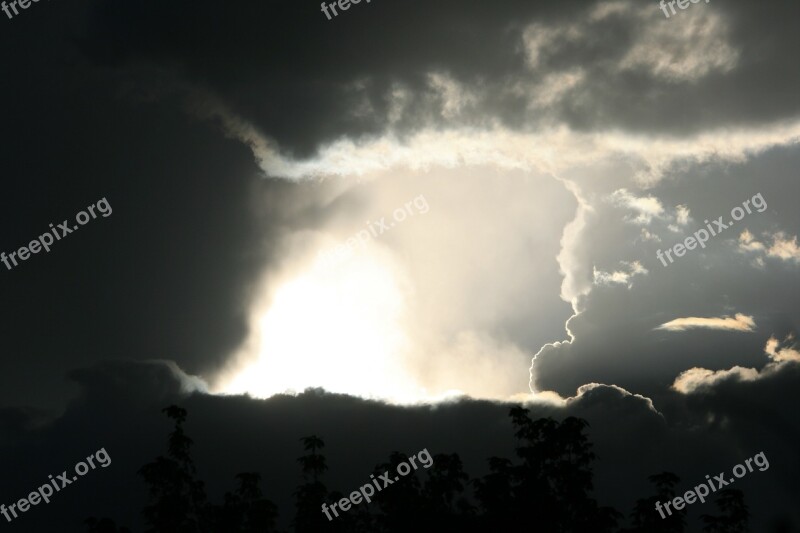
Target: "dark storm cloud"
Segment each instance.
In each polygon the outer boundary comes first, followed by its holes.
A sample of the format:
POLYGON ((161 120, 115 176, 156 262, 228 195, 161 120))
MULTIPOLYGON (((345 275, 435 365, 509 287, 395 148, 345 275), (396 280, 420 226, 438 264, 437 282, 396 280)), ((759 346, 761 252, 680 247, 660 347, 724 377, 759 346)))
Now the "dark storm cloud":
MULTIPOLYGON (((108 363, 74 373, 82 392, 62 416, 46 427, 24 433, 14 445, 2 445, 3 456, 9 459, 0 487, 0 501, 12 501, 49 473, 60 472, 103 445, 113 460, 109 468, 91 472, 47 505, 34 508, 23 517, 28 528, 58 527, 60 531, 81 531, 78 522, 88 515, 112 516, 139 531, 139 511, 146 501, 146 488, 134 474, 138 467, 164 452, 170 423, 159 411, 171 402, 178 402, 190 411, 186 431, 195 440, 194 459, 213 499, 220 502, 223 492, 232 488, 237 471, 260 470, 266 495, 280 505, 284 523, 292 517, 291 492, 301 479, 293 458, 302 454, 299 438, 313 433, 324 437, 330 470, 324 479, 329 488, 343 490, 357 485, 394 450, 412 453, 425 447, 432 453, 459 453, 469 474, 475 478, 487 472, 486 459, 491 456, 513 457, 514 438, 506 404, 469 400, 432 407, 394 407, 348 397, 310 391, 297 397, 277 396, 269 400, 254 400, 243 397, 220 397, 183 393, 186 376, 163 363, 108 363)), ((596 495, 602 504, 613 505, 627 514, 636 499, 652 494, 645 476, 668 469, 679 474, 686 489, 763 450, 773 468, 741 480, 757 526, 783 513, 798 491, 791 481, 800 471, 792 444, 797 442, 798 421, 783 408, 796 400, 797 366, 785 368, 771 380, 752 384, 745 390, 724 385, 687 397, 676 395, 669 400, 670 414, 658 413, 647 399, 607 386, 588 386, 564 407, 530 404, 531 416, 580 416, 591 422, 589 433, 598 453, 596 495)), ((695 515, 712 510, 708 504, 692 511, 695 515)))
MULTIPOLYGON (((796 480, 800 470, 800 462, 797 452, 800 441, 800 420, 794 407, 800 399, 797 384, 800 379, 800 364, 792 361, 782 365, 776 370, 754 381, 742 382, 733 377, 688 394, 686 407, 693 414, 697 425, 706 424, 711 432, 735 436, 740 456, 757 449, 767 451, 780 458, 781 463, 772 475, 773 490, 771 494, 786 503, 774 502, 775 516, 792 516, 794 523, 798 523, 797 506, 789 503, 799 501, 800 493, 796 480)), ((743 488, 749 495, 753 489, 743 488)))
POLYGON ((154 11, 136 4, 96 4, 83 49, 98 62, 117 67, 154 67, 171 83, 212 94, 238 116, 252 123, 289 153, 306 156, 321 144, 345 136, 378 135, 389 129, 402 133, 428 126, 487 126, 498 118, 509 127, 523 129, 554 122, 591 130, 617 128, 633 131, 687 133, 714 127, 774 121, 798 114, 800 77, 788 51, 798 48, 800 38, 787 21, 798 19, 800 6, 787 0, 765 4, 735 1, 697 5, 666 20, 656 4, 633 2, 538 2, 506 1, 378 2, 357 6, 328 22, 316 2, 243 2, 223 4, 206 0, 198 2, 173 2, 154 11), (447 103, 454 93, 464 97, 459 110, 447 103))
POLYGON ((75 48, 74 35, 80 31, 84 5, 48 3, 11 21, 3 21, 0 44, 6 52, 0 92, 4 106, 0 157, 3 163, 2 223, 0 227, 0 250, 8 253, 26 245, 49 228, 106 196, 114 215, 94 221, 10 271, 0 265, 0 290, 3 295, 0 325, 3 341, 0 404, 60 408, 65 397, 78 390, 63 378, 71 369, 107 358, 166 358, 194 372, 216 368, 245 335, 246 288, 268 256, 263 244, 271 239, 269 224, 253 214, 250 203, 254 184, 273 192, 277 206, 286 184, 262 181, 249 151, 238 142, 222 138, 213 126, 201 127, 184 113, 178 100, 147 101, 125 79, 89 66, 75 48))
MULTIPOLYGON (((24 245, 47 229, 49 222, 60 222, 104 195, 114 210, 113 216, 95 221, 56 245, 49 254, 38 254, 19 267, 2 273, 5 306, 4 335, 6 353, 25 355, 14 366, 28 369, 5 371, 13 386, 4 387, 5 400, 13 396, 27 403, 51 395, 25 384, 43 378, 52 387, 45 390, 63 392, 62 376, 79 361, 87 362, 109 356, 138 358, 142 354, 173 359, 185 365, 213 366, 221 353, 233 347, 246 330, 241 316, 244 304, 243 286, 264 259, 256 245, 262 238, 245 208, 249 188, 244 177, 255 173, 249 153, 233 143, 221 143, 216 135, 190 133, 181 114, 161 113, 95 100, 83 102, 86 108, 101 106, 114 117, 114 134, 108 135, 106 117, 87 117, 81 112, 42 117, 42 123, 81 121, 87 128, 94 121, 95 131, 50 144, 40 135, 35 138, 44 155, 33 160, 19 151, 5 159, 7 172, 16 179, 14 196, 8 195, 2 241, 8 251, 24 245), (37 175, 54 183, 48 191, 40 188, 35 179, 37 175), (65 163, 70 169, 68 182, 61 181, 65 163), (167 144, 178 137, 183 148, 167 144)), ((33 142, 35 133, 21 126, 20 143, 33 142)))

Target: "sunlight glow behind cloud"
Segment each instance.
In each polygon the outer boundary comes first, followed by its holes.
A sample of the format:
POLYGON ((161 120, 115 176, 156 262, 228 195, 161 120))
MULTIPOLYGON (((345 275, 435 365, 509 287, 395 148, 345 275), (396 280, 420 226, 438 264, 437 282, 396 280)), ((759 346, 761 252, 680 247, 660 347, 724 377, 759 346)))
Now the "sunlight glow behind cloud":
POLYGON ((343 266, 327 269, 318 264, 279 286, 272 299, 256 312, 255 334, 242 354, 244 363, 230 372, 219 387, 221 392, 233 394, 248 393, 261 398, 284 392, 296 393, 312 387, 321 387, 329 391, 387 400, 402 403, 413 401, 425 396, 425 392, 413 383, 401 364, 401 355, 408 343, 403 328, 404 294, 396 272, 386 256, 370 253, 353 257, 343 266))

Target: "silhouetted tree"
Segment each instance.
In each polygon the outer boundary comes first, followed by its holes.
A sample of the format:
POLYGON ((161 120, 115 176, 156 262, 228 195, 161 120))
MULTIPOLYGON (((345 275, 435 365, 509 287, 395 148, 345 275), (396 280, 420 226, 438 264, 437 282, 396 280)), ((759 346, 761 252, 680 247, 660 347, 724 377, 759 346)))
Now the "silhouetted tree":
POLYGON ((466 500, 463 496, 465 485, 469 483, 469 476, 464 472, 462 462, 458 454, 434 454, 432 464, 427 471, 427 477, 421 493, 424 503, 425 522, 431 525, 432 529, 439 531, 450 529, 463 531, 467 524, 474 523, 475 507, 466 500))
POLYGON ((589 495, 593 488, 593 476, 590 466, 596 457, 592 450, 592 446, 584 432, 588 425, 586 421, 571 416, 560 423, 550 418, 544 418, 533 421, 528 416, 528 410, 519 406, 511 408, 510 413, 519 445, 515 450, 522 463, 516 466, 497 458, 490 460, 491 473, 476 485, 476 493, 490 520, 498 520, 506 525, 528 523, 534 516, 537 527, 554 533, 611 532, 621 515, 612 508, 599 506, 589 495), (508 518, 501 518, 504 512, 508 518))
POLYGON ((662 473, 650 476, 648 480, 656 486, 656 495, 645 499, 638 500, 631 515, 633 528, 625 531, 632 533, 681 533, 685 530, 687 509, 677 510, 672 507, 667 511, 662 504, 672 501, 676 496, 675 488, 681 480, 678 476, 669 472, 662 473), (660 502, 664 516, 663 519, 655 506, 660 502))
POLYGON ((409 475, 394 481, 399 463, 407 462, 408 456, 403 453, 395 451, 390 454, 389 462, 376 466, 373 474, 381 488, 380 492, 376 491, 374 498, 380 511, 377 522, 379 529, 388 533, 398 533, 412 531, 419 528, 420 518, 419 512, 423 507, 423 501, 419 479, 413 475, 409 475), (391 485, 384 488, 380 476, 387 472, 389 473, 389 479, 393 481, 391 485))
POLYGON ((475 494, 484 511, 481 523, 494 525, 501 531, 511 530, 514 524, 515 500, 515 490, 512 485, 513 465, 509 459, 494 457, 488 459, 490 473, 482 478, 472 482, 475 489, 475 494))
MULTIPOLYGON (((347 511, 343 511, 339 510, 339 516, 335 518, 331 512, 333 519, 327 526, 326 532, 335 533, 374 533, 381 530, 376 524, 374 516, 369 511, 369 507, 368 503, 362 500, 360 504, 354 505, 347 511)), ((339 502, 342 498, 351 496, 348 494, 343 494, 337 491, 334 491, 328 494, 328 502, 332 503, 339 502)))
POLYGON ((297 461, 301 464, 304 483, 297 488, 294 493, 295 498, 296 512, 293 524, 297 533, 314 533, 320 531, 328 531, 330 527, 329 521, 322 512, 322 504, 326 502, 328 496, 327 489, 320 478, 327 469, 325 457, 318 451, 325 447, 322 439, 313 435, 301 439, 307 454, 298 458, 297 461))
MULTIPOLYGON (((196 478, 196 470, 190 453, 193 442, 186 434, 183 428, 187 415, 187 411, 174 405, 161 410, 176 424, 169 436, 167 457, 160 456, 153 462, 145 465, 138 471, 149 487, 152 502, 143 510, 149 533, 266 533, 274 531, 277 509, 273 503, 263 497, 260 487, 260 473, 246 472, 236 475, 240 486, 232 493, 226 493, 222 506, 211 505, 207 500, 203 483, 196 478)), ((93 533, 105 533, 102 529, 93 533)))
POLYGON ((223 506, 218 511, 216 521, 216 530, 227 532, 248 533, 265 533, 274 531, 277 514, 277 507, 270 501, 262 497, 260 486, 261 475, 256 472, 246 472, 237 474, 239 486, 234 493, 226 492, 223 506))
POLYGON ((143 510, 148 527, 147 533, 193 533, 210 531, 208 516, 210 511, 202 482, 195 479, 196 471, 190 453, 193 442, 185 433, 183 427, 187 414, 186 410, 174 405, 161 410, 175 422, 174 430, 169 435, 167 457, 160 456, 153 462, 145 465, 138 471, 149 487, 152 503, 143 510))
MULTIPOLYGON (((404 453, 392 452, 388 462, 377 466, 367 483, 378 482, 371 505, 365 501, 331 514, 331 521, 322 511, 322 503, 331 505, 351 495, 328 491, 322 479, 328 468, 322 439, 314 435, 302 438, 305 454, 298 458, 303 481, 294 492, 296 509, 293 526, 296 533, 401 533, 430 530, 445 533, 491 533, 531 527, 550 533, 611 533, 622 515, 610 507, 601 507, 591 495, 594 488, 591 466, 596 458, 587 434, 588 422, 571 416, 560 422, 550 418, 530 420, 527 409, 517 406, 509 411, 517 443, 517 461, 495 457, 489 459, 489 474, 471 482, 457 453, 434 455, 431 467, 398 477, 400 463, 412 464, 404 453), (380 478, 387 472, 392 483, 386 486, 380 478), (481 506, 472 505, 472 495, 481 506), (474 495, 467 492, 468 487, 474 488, 474 495)), ((143 509, 149 533, 274 533, 278 508, 262 495, 258 472, 239 472, 237 490, 226 493, 221 507, 207 503, 203 483, 198 480, 190 452, 193 443, 183 430, 187 412, 175 405, 162 410, 175 423, 168 439, 168 453, 138 470, 149 487, 152 502, 143 509)), ((638 500, 631 515, 633 527, 625 533, 682 533, 686 526, 686 510, 673 509, 662 519, 655 506, 674 500, 680 479, 674 474, 666 472, 648 477, 655 486, 657 495, 638 500)), ((706 533, 746 533, 749 515, 740 490, 725 490, 716 494, 721 516, 702 515, 706 533)), ((111 519, 86 519, 89 533, 131 533, 125 528, 118 528, 111 519)))
POLYGON ((744 495, 742 491, 735 489, 724 489, 717 493, 715 503, 722 514, 718 516, 706 515, 702 515, 701 518, 705 524, 703 531, 709 533, 747 533, 749 530, 749 513, 748 508, 744 500, 744 495))

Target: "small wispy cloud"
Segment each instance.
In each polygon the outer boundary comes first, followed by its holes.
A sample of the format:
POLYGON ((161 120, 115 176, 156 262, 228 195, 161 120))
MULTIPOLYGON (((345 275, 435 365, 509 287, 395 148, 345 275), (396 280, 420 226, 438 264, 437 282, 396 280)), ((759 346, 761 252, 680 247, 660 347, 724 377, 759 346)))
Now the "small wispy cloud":
POLYGON ((740 252, 746 252, 757 253, 762 261, 764 257, 778 259, 782 261, 800 263, 800 246, 798 246, 797 235, 790 237, 783 232, 778 232, 771 234, 766 233, 767 240, 771 240, 771 244, 766 244, 756 239, 755 237, 749 230, 745 229, 740 235, 738 241, 738 248, 740 252))
POLYGON ((774 234, 772 244, 767 252, 767 256, 787 261, 800 262, 800 247, 798 247, 797 236, 794 236, 790 239, 782 233, 774 234))
POLYGON ((688 225, 688 224, 691 219, 690 215, 690 211, 688 207, 684 205, 679 205, 676 209, 676 221, 679 225, 684 226, 688 225))
POLYGON ((683 331, 691 329, 709 329, 733 331, 748 332, 753 332, 756 326, 752 316, 737 313, 734 317, 713 317, 709 318, 697 317, 689 317, 679 318, 660 325, 655 329, 670 331, 683 331))
POLYGON ((635 275, 646 275, 649 271, 641 265, 638 260, 633 262, 622 262, 624 269, 618 270, 611 272, 607 272, 593 268, 593 273, 594 283, 598 285, 626 285, 629 290, 632 286, 631 280, 635 275))
POLYGON ((740 251, 763 251, 765 247, 762 242, 757 241, 753 235, 749 230, 745 229, 739 236, 739 247, 740 251))
POLYGON ((637 213, 635 218, 627 220, 644 225, 650 224, 654 218, 661 218, 665 211, 664 207, 657 197, 651 196, 636 196, 626 189, 623 188, 616 191, 610 196, 614 203, 637 213))
MULTIPOLYGON (((793 344, 790 346, 781 346, 781 342, 773 336, 767 341, 765 348, 765 352, 774 362, 795 361, 800 362, 800 353, 793 344)), ((794 337, 790 335, 784 342, 789 343, 793 341, 794 337)))

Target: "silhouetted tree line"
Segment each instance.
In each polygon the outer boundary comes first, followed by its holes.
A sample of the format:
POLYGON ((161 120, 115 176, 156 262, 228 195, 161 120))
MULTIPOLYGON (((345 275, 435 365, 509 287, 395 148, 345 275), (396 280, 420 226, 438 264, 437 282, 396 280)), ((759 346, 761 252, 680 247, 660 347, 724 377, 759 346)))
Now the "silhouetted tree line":
MULTIPOLYGON (((618 524, 624 516, 613 508, 602 506, 591 496, 594 488, 591 466, 596 457, 585 433, 589 423, 573 416, 559 422, 550 418, 530 420, 527 409, 515 406, 509 411, 517 441, 516 460, 496 457, 488 458, 489 473, 478 479, 469 479, 457 454, 436 454, 424 476, 410 475, 373 496, 373 503, 355 505, 330 522, 321 511, 322 504, 339 501, 345 495, 328 489, 323 480, 327 467, 322 438, 313 435, 301 439, 305 454, 298 458, 303 482, 294 490, 295 510, 291 531, 298 533, 398 533, 435 531, 466 533, 501 532, 528 529, 549 533, 678 533, 686 531, 686 510, 675 511, 663 520, 655 510, 655 503, 674 499, 680 479, 668 471, 649 477, 655 488, 654 496, 637 501, 630 515, 631 528, 621 529, 618 524)), ((236 474, 237 488, 225 494, 222 504, 208 502, 203 482, 198 480, 190 452, 193 442, 182 429, 188 412, 172 405, 162 410, 175 424, 169 436, 167 453, 137 471, 149 488, 150 502, 143 510, 148 533, 276 533, 277 506, 262 496, 259 473, 247 472, 236 474)), ((706 533, 743 533, 748 531, 748 511, 741 490, 719 491, 715 502, 720 514, 702 516, 706 533)), ((89 533, 130 533, 129 528, 117 527, 112 520, 91 518, 86 521, 89 533)), ((404 453, 392 452, 387 463, 376 465, 373 475, 396 470, 397 465, 409 459, 404 453)))

